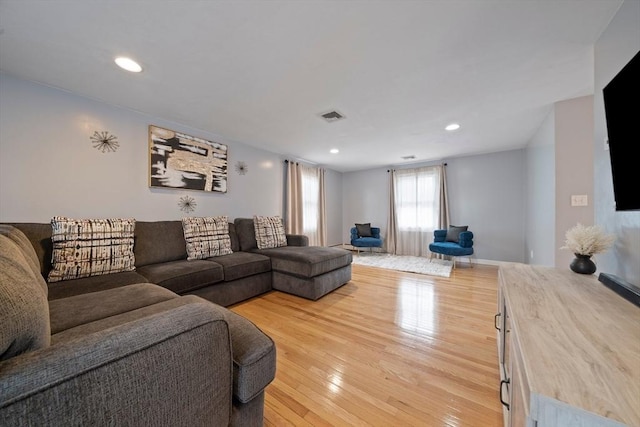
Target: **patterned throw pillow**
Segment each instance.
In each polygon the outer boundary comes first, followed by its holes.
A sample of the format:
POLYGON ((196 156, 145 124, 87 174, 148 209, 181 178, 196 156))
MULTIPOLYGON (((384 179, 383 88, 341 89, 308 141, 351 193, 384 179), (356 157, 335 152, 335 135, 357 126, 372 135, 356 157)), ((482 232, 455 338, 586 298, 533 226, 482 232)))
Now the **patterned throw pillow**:
POLYGON ((258 248, 261 249, 273 248, 287 246, 287 242, 282 218, 278 216, 272 216, 270 217, 254 215, 254 225, 257 244, 258 248))
POLYGON ((134 237, 135 219, 74 219, 56 216, 51 219, 53 248, 52 259, 53 267, 48 276, 48 281, 53 282, 114 273, 135 270, 134 237))
POLYGON ((182 219, 183 228, 186 244, 188 260, 204 259, 216 256, 226 255, 232 253, 231 244, 229 233, 228 216, 218 216, 216 217, 188 217, 182 219))

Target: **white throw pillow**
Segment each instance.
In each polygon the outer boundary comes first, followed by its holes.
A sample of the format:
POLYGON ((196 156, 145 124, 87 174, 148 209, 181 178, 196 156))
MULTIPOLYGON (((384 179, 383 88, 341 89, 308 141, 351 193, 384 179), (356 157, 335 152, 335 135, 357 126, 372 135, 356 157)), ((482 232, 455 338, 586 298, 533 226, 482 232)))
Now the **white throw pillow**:
POLYGON ((281 247, 287 246, 287 241, 282 218, 279 216, 260 216, 254 215, 254 227, 258 249, 263 249, 281 247))
POLYGON ((214 217, 188 217, 182 219, 183 229, 185 238, 188 260, 206 259, 212 257, 231 254, 232 253, 228 222, 228 216, 218 216, 214 217))
POLYGON ((51 219, 53 248, 52 259, 53 267, 48 276, 48 281, 53 282, 135 270, 134 239, 135 219, 131 218, 123 219, 118 218, 108 219, 74 219, 57 216, 51 219))

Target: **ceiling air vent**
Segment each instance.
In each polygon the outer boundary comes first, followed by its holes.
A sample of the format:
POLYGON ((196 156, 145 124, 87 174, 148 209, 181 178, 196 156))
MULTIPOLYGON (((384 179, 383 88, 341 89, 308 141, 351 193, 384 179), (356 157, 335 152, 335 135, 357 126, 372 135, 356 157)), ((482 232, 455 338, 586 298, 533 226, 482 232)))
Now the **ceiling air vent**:
POLYGON ((400 157, 405 160, 409 160, 414 159, 417 157, 414 155, 409 155, 405 156, 400 157))
POLYGON ((333 110, 325 113, 322 113, 321 116, 323 118, 328 122, 334 122, 345 118, 345 116, 337 111, 333 110))

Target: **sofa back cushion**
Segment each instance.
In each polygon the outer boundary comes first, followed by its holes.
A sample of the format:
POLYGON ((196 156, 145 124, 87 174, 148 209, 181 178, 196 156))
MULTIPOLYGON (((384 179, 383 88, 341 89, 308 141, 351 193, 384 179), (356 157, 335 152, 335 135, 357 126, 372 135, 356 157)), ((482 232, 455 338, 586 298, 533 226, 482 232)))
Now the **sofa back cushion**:
POLYGON ((41 288, 46 297, 48 293, 48 286, 41 273, 41 265, 37 254, 31 242, 23 232, 17 228, 9 225, 0 225, 0 234, 7 237, 16 244, 24 257, 26 262, 32 273, 35 280, 41 288))
POLYGON ((237 233, 236 232, 235 224, 231 222, 230 221, 228 225, 229 227, 229 234, 231 242, 231 248, 233 252, 239 252, 240 250, 240 245, 237 233))
POLYGON ((134 240, 135 218, 83 219, 76 219, 64 217, 55 217, 51 219, 53 250, 52 261, 53 267, 48 276, 49 283, 54 282, 135 270, 135 258, 133 250, 134 240))
POLYGON ((10 223, 7 225, 11 225, 18 229, 27 237, 35 251, 40 264, 40 271, 43 277, 47 277, 52 267, 52 262, 51 264, 53 245, 51 239, 51 235, 52 231, 50 222, 45 223, 10 223))
POLYGON ((137 267, 177 260, 187 259, 186 244, 183 229, 182 221, 178 220, 171 221, 157 221, 151 222, 137 221, 136 225, 134 250, 137 267))
POLYGON ((253 218, 236 218, 234 222, 241 252, 242 251, 250 251, 257 248, 257 243, 255 234, 255 230, 253 218))
POLYGON ((50 345, 50 333, 49 310, 46 291, 46 283, 43 288, 44 279, 38 271, 34 272, 33 254, 29 251, 23 252, 22 238, 16 240, 14 231, 7 228, 9 226, 0 226, 0 319, 0 360, 5 360, 23 353, 43 348, 50 345))

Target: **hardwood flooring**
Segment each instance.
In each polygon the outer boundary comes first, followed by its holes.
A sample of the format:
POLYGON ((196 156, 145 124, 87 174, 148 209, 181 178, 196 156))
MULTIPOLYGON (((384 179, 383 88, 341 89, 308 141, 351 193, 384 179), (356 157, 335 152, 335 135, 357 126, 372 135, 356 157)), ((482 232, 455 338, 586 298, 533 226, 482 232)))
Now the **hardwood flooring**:
POLYGON ((265 426, 502 426, 502 410, 499 398, 499 376, 494 315, 497 309, 497 267, 482 265, 468 266, 458 265, 449 279, 353 265, 352 281, 317 301, 312 301, 275 291, 231 307, 233 311, 251 320, 275 341, 277 348, 277 371, 275 380, 268 386, 265 399, 265 426))

